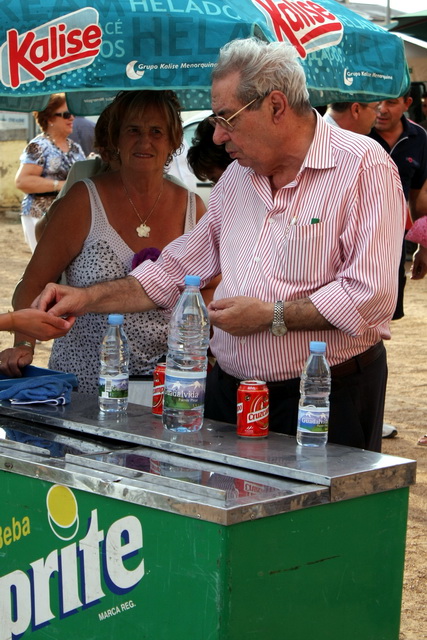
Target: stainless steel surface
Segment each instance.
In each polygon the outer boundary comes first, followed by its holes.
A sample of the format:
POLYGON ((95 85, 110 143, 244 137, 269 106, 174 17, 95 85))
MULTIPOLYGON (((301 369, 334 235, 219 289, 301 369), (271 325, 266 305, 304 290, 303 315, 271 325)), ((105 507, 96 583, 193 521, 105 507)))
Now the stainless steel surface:
POLYGON ((329 502, 328 488, 249 472, 171 454, 163 454, 157 450, 133 449, 95 454, 88 457, 67 454, 64 458, 47 457, 43 449, 30 453, 18 447, 14 450, 0 441, 0 471, 9 472, 49 482, 148 507, 220 524, 229 525, 323 504, 329 502))
POLYGON ((120 443, 138 445, 202 460, 322 486, 329 486, 329 500, 332 502, 399 488, 415 483, 415 461, 337 445, 328 445, 324 448, 314 449, 298 447, 293 437, 271 433, 267 439, 254 441, 237 438, 235 426, 206 420, 201 432, 190 434, 173 433, 163 428, 160 418, 152 415, 150 409, 137 405, 129 405, 128 414, 110 416, 99 411, 96 397, 73 393, 72 403, 61 408, 44 405, 12 406, 6 401, 0 403, 0 428, 6 418, 24 420, 29 424, 45 425, 112 441, 116 446, 120 443))

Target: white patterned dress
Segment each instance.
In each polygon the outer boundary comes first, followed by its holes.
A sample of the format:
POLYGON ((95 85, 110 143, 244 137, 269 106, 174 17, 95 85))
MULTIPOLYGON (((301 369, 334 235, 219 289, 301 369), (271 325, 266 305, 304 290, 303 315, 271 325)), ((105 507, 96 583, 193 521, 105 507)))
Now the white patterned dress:
MULTIPOLYGON (((132 270, 131 265, 134 253, 109 223, 103 206, 95 186, 91 180, 85 179, 85 183, 88 188, 90 196, 92 221, 89 233, 79 254, 68 267, 65 273, 67 284, 77 287, 86 287, 96 283, 125 277, 132 270)), ((68 334, 54 341, 48 367, 54 370, 74 373, 79 379, 78 392, 97 393, 99 366, 99 351, 101 341, 106 331, 108 314, 95 314, 91 313, 78 318, 68 334)), ((128 337, 130 348, 130 376, 148 375, 152 373, 159 359, 166 354, 168 322, 169 316, 163 311, 150 311, 141 313, 125 313, 124 329, 128 337)), ((190 231, 195 225, 196 206, 194 193, 189 191, 185 225, 185 232, 190 231)))

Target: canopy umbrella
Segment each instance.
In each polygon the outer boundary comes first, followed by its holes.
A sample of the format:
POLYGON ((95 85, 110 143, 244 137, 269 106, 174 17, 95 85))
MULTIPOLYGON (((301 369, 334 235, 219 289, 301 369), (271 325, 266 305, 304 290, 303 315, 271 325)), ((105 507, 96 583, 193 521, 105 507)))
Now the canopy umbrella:
POLYGON ((420 40, 427 41, 427 9, 413 14, 404 14, 397 17, 392 17, 392 21, 388 28, 390 32, 402 33, 416 39, 420 40))
POLYGON ((332 0, 113 0, 88 4, 88 0, 32 0, 30 4, 20 0, 11 0, 0 3, 0 20, 5 31, 0 43, 0 109, 18 111, 40 110, 45 106, 51 93, 65 90, 69 109, 80 115, 98 115, 119 90, 172 88, 176 91, 184 109, 189 110, 210 108, 210 76, 221 46, 230 40, 254 35, 267 41, 287 41, 296 47, 305 70, 312 104, 316 106, 333 101, 359 100, 368 101, 401 95, 410 84, 402 40, 332 0))

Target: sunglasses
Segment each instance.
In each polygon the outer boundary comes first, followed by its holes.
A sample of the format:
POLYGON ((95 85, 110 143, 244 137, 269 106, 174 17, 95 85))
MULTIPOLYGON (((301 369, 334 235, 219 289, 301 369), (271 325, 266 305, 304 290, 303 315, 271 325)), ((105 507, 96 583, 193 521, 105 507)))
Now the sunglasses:
POLYGON ((54 113, 54 117, 55 116, 61 117, 65 119, 69 119, 72 117, 74 117, 74 113, 73 115, 70 111, 65 111, 61 113, 54 113))

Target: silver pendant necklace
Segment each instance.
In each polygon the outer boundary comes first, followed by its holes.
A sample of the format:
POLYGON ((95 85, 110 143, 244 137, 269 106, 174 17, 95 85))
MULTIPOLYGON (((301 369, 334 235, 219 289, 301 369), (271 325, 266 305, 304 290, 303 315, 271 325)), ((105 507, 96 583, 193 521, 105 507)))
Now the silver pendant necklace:
POLYGON ((136 231, 139 237, 149 237, 151 229, 151 227, 146 224, 154 210, 159 201, 163 191, 164 182, 162 180, 162 185, 159 193, 154 204, 148 214, 144 221, 143 221, 138 212, 130 196, 122 177, 121 179, 125 192, 130 203, 141 224, 137 228, 136 226, 136 231))

